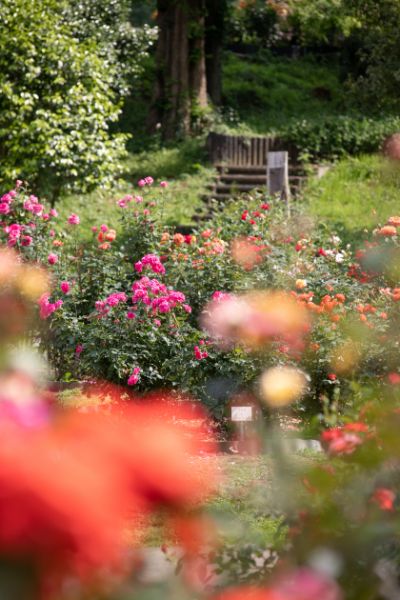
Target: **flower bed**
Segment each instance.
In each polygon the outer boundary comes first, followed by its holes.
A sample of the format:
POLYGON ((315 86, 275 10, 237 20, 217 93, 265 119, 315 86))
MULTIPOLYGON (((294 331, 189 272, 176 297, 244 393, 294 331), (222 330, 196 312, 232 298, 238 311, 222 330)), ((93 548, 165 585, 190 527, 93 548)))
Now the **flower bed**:
POLYGON ((1 198, 2 228, 0 241, 19 250, 24 259, 46 266, 53 289, 40 297, 41 343, 48 352, 59 378, 95 377, 133 386, 142 392, 163 386, 189 393, 206 403, 218 419, 224 416, 229 395, 251 385, 256 391, 262 367, 287 364, 305 371, 310 379, 298 408, 315 413, 346 401, 350 380, 377 376, 384 377, 392 371, 384 345, 392 342, 391 321, 396 318, 399 295, 392 273, 398 255, 397 216, 369 237, 364 248, 354 253, 334 233, 314 224, 300 212, 288 223, 281 206, 258 195, 228 205, 201 229, 188 236, 172 232, 160 224, 166 182, 157 190, 151 177, 139 181, 139 194, 117 200, 122 213, 119 225, 93 224, 91 242, 80 242, 80 217, 72 213, 65 223, 60 223, 55 209, 49 210, 19 182, 1 198), (249 297, 247 289, 281 290, 263 306, 262 295, 249 297), (271 320, 282 325, 275 331, 260 331, 262 320, 266 329, 271 320), (289 320, 297 321, 297 329, 288 333, 289 320), (212 326, 208 327, 206 314, 212 314, 212 326), (230 329, 236 332, 227 344, 230 329), (240 321, 250 309, 247 321, 240 321))

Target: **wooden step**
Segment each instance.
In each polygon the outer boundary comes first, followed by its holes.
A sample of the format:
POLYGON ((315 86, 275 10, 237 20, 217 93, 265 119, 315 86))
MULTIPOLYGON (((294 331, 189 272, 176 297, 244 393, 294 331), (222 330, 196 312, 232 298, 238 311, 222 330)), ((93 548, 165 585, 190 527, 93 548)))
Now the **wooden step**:
POLYGON ((238 190, 234 191, 230 191, 232 192, 227 191, 221 192, 223 191, 218 191, 208 197, 208 200, 217 200, 217 201, 229 199, 233 199, 246 194, 246 191, 241 191, 238 190))
POLYGON ((262 174, 247 174, 221 174, 218 179, 222 182, 230 182, 263 184, 265 185, 267 180, 266 173, 262 174))
MULTIPOLYGON (((265 163, 265 165, 250 165, 246 166, 242 165, 226 165, 220 164, 215 166, 218 171, 227 174, 241 174, 245 175, 250 173, 253 174, 266 174, 267 167, 265 163)), ((305 174, 305 170, 303 165, 294 163, 289 163, 289 172, 299 172, 305 174)), ((316 171, 318 169, 312 165, 312 169, 316 171)))
POLYGON ((235 173, 244 174, 250 173, 259 174, 266 174, 266 165, 251 166, 235 165, 216 165, 216 168, 220 171, 222 171, 227 174, 231 174, 235 173))
POLYGON ((223 193, 228 192, 232 190, 238 192, 245 192, 256 189, 266 188, 266 182, 264 182, 264 185, 237 183, 224 184, 217 181, 216 190, 217 192, 221 192, 223 193))

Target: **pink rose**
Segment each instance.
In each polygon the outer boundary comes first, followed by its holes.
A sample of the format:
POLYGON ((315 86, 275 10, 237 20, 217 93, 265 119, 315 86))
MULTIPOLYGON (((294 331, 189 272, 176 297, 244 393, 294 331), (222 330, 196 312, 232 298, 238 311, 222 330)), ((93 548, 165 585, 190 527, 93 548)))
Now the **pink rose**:
POLYGON ((42 204, 38 203, 34 203, 32 208, 32 212, 36 215, 39 216, 42 214, 44 207, 42 204))
POLYGON ((23 237, 22 235, 21 244, 22 246, 27 247, 31 245, 33 240, 33 238, 32 237, 28 235, 24 235, 23 237))
POLYGON ((134 266, 136 271, 139 273, 142 272, 143 268, 143 263, 141 261, 137 261, 134 266))
POLYGON ((79 225, 80 221, 80 219, 78 215, 74 213, 72 213, 68 218, 67 220, 69 224, 74 225, 79 225))
POLYGON ((169 303, 167 302, 169 301, 164 300, 158 304, 158 311, 161 313, 166 313, 170 312, 171 308, 169 303))
POLYGON ((127 384, 131 386, 137 384, 140 378, 140 374, 141 370, 139 367, 135 367, 132 373, 128 379, 127 384))
POLYGON ((51 265, 53 265, 57 263, 58 261, 58 256, 56 254, 52 253, 51 252, 48 256, 48 263, 51 265))
POLYGON ((63 293, 66 294, 69 292, 70 288, 70 283, 67 281, 62 281, 60 285, 60 288, 63 293))

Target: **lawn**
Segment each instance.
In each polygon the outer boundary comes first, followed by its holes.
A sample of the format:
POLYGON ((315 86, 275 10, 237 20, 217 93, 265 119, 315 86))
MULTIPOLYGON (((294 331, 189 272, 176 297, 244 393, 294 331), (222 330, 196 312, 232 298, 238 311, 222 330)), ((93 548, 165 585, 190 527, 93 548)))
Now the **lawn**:
POLYGON ((400 165, 390 164, 378 155, 367 155, 358 157, 345 158, 335 164, 327 174, 320 179, 310 179, 304 191, 304 200, 307 204, 310 212, 315 218, 324 222, 328 228, 332 228, 340 232, 348 243, 358 242, 366 237, 366 231, 373 228, 380 223, 384 223, 389 216, 400 213, 400 165))
POLYGON ((83 227, 79 229, 88 233, 92 224, 106 223, 111 226, 116 224, 121 210, 116 204, 117 200, 127 194, 135 195, 142 193, 136 184, 138 180, 147 176, 152 176, 157 184, 164 179, 170 183, 164 194, 165 198, 164 208, 160 216, 164 224, 173 226, 178 225, 189 225, 193 223, 193 217, 206 209, 202 198, 207 192, 207 186, 212 183, 215 176, 215 170, 208 164, 205 149, 205 138, 195 138, 167 147, 149 149, 140 153, 130 154, 123 165, 123 177, 117 182, 112 190, 97 190, 89 194, 76 194, 67 196, 61 199, 57 205, 61 218, 66 219, 71 212, 79 213, 83 227))

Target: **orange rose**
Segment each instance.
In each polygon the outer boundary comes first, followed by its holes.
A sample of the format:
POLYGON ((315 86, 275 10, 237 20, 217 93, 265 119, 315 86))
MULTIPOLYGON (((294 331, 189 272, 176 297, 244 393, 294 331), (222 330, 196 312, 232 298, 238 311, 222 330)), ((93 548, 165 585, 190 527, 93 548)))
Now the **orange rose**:
POLYGON ((105 238, 108 242, 111 242, 115 240, 116 238, 116 231, 112 229, 111 229, 106 233, 105 238))
POLYGON ((389 237, 397 235, 397 230, 395 226, 390 225, 386 225, 382 227, 377 231, 378 235, 386 237, 389 237))
POLYGON ((182 245, 185 241, 185 239, 183 235, 179 233, 175 233, 173 237, 173 240, 176 245, 182 245))
POLYGON ((396 227, 400 227, 400 216, 392 216, 388 218, 387 225, 393 226, 396 227))
POLYGON ((296 288, 299 289, 304 289, 307 285, 307 281, 303 279, 297 279, 295 283, 296 288))
POLYGON ((168 232, 164 232, 161 237, 160 242, 161 243, 165 243, 169 241, 170 237, 169 233, 168 232))

